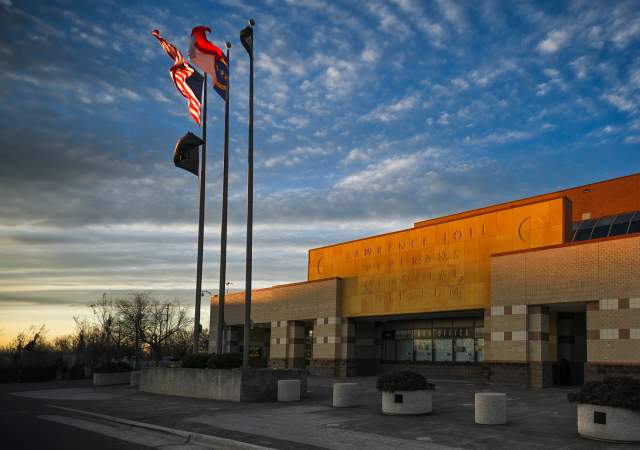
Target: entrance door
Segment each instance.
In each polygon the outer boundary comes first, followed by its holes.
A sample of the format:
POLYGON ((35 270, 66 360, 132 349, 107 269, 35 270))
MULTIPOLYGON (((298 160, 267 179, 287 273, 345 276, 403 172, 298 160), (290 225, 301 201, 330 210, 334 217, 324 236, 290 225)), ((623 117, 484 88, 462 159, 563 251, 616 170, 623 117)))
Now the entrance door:
MULTIPOLYGON (((553 383, 557 385, 569 386, 574 385, 581 385, 584 381, 584 367, 586 360, 586 313, 583 311, 568 311, 566 309, 554 312, 552 308, 552 314, 557 314, 556 319, 557 341, 557 359, 553 367, 553 383)), ((584 304, 580 304, 578 308, 584 309, 584 304)))
POLYGON ((304 350, 305 368, 308 368, 310 366, 313 355, 313 342, 314 338, 313 331, 313 322, 306 321, 304 324, 304 350))

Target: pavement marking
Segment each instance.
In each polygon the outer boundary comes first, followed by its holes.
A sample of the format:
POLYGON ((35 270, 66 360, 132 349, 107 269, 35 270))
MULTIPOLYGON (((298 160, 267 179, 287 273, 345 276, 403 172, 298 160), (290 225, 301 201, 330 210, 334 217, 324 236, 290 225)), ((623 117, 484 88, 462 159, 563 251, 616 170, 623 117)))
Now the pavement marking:
MULTIPOLYGON (((38 418, 52 422, 74 427, 113 438, 149 447, 158 448, 167 445, 183 445, 188 444, 188 438, 178 436, 149 430, 137 430, 132 427, 112 426, 97 422, 81 419, 74 417, 55 415, 39 415, 38 418)), ((189 446, 193 449, 205 447, 189 446)))
POLYGON ((104 420, 134 427, 178 436, 190 443, 201 446, 205 448, 227 449, 250 450, 273 450, 271 448, 233 440, 216 436, 198 433, 156 425, 149 423, 120 418, 103 414, 56 405, 48 404, 46 406, 62 410, 86 415, 98 418, 104 420))
POLYGON ((108 400, 124 396, 127 393, 102 392, 89 388, 64 388, 60 389, 53 389, 39 390, 16 392, 12 392, 11 395, 36 399, 57 400, 64 400, 81 401, 92 400, 96 401, 101 400, 108 400))

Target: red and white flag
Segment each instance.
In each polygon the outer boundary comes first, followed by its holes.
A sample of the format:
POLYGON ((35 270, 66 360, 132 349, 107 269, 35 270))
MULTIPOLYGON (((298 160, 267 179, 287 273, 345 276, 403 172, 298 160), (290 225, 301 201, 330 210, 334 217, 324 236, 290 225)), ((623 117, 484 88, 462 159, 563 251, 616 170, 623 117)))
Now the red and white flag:
POLYGON ((168 56, 174 60, 174 63, 170 69, 170 75, 176 88, 188 101, 188 109, 191 116, 199 126, 201 123, 201 100, 204 77, 197 72, 184 58, 180 51, 176 47, 161 36, 158 30, 153 30, 152 35, 158 40, 168 56))

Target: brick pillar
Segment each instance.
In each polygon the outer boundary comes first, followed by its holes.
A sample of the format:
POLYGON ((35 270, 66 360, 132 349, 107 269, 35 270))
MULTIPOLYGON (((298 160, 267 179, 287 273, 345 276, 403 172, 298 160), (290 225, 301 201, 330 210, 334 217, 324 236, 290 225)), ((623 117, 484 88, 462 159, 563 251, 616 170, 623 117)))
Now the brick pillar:
POLYGON ((541 305, 528 305, 528 350, 529 372, 529 385, 532 387, 547 387, 552 385, 552 363, 549 340, 549 307, 541 305))
POLYGON ((336 376, 356 376, 356 370, 355 358, 356 354, 356 325, 352 318, 351 319, 343 320, 340 326, 340 337, 338 346, 339 350, 338 356, 336 364, 337 370, 336 376))
POLYGON ((305 369, 305 350, 304 346, 305 338, 305 326, 304 322, 294 321, 288 321, 287 325, 288 329, 287 356, 287 367, 292 368, 298 368, 305 369))
POLYGON ((313 356, 310 368, 310 372, 315 375, 324 376, 337 376, 346 375, 346 368, 349 355, 349 327, 354 325, 347 322, 343 323, 339 316, 316 318, 314 325, 314 333, 313 356))
POLYGON ((268 366, 274 368, 287 368, 287 359, 288 333, 289 330, 287 321, 275 321, 271 323, 271 337, 268 366))

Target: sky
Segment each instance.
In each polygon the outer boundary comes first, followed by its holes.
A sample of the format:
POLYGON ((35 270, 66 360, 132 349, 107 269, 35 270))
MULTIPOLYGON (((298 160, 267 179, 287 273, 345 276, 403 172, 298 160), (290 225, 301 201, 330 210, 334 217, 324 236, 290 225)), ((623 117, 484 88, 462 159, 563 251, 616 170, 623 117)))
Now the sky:
MULTIPOLYGON (((150 33, 155 28, 186 53, 191 28, 200 24, 213 28, 209 38, 220 46, 231 41, 230 155, 228 277, 232 289, 243 289, 245 256, 248 58, 238 39, 249 17, 255 18, 255 181, 254 288, 306 279, 307 249, 407 227, 420 220, 640 171, 640 3, 636 1, 384 1, 272 0, 260 1, 34 1, 0 0, 0 345, 31 324, 47 324, 50 337, 72 331, 72 316, 88 314, 87 305, 103 292, 152 291, 161 297, 193 302, 197 229, 198 178, 173 166, 172 153, 176 140, 188 131, 201 134, 167 74, 171 61, 150 33)), ((218 284, 223 131, 223 102, 209 89, 206 220, 203 286, 214 293, 218 284)))

